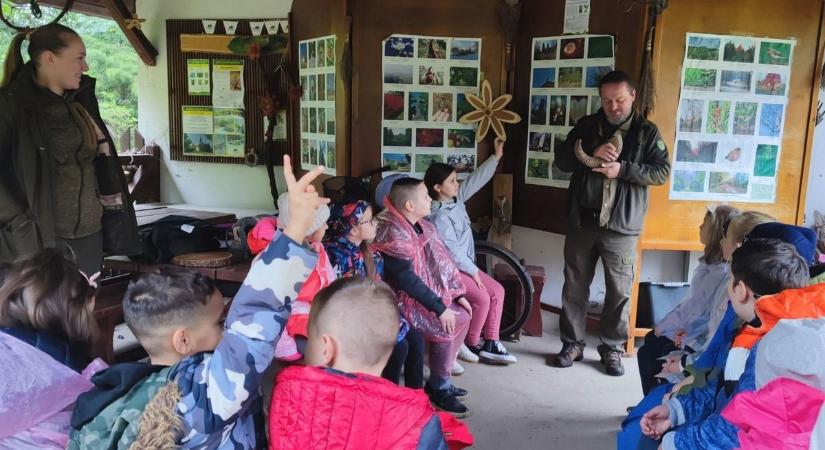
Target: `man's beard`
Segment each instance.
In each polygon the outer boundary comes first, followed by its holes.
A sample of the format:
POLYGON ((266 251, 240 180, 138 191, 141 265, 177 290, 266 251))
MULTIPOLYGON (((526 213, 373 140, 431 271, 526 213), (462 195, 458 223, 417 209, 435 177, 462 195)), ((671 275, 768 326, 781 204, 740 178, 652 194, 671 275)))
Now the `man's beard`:
POLYGON ((616 126, 623 124, 631 115, 633 111, 631 111, 617 119, 613 119, 608 115, 606 115, 608 123, 611 125, 616 126))

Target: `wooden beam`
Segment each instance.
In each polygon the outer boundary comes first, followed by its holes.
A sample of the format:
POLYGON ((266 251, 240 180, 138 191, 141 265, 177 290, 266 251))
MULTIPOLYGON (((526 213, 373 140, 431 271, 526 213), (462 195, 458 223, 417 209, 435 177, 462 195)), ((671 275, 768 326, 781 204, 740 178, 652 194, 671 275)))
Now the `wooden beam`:
MULTIPOLYGON (((76 0, 71 11, 92 16, 100 17, 108 19, 112 19, 110 11, 97 0, 76 0)), ((40 4, 56 8, 62 8, 65 4, 65 0, 40 0, 40 4)), ((135 0, 123 0, 130 11, 135 11, 135 0)), ((27 4, 29 0, 12 0, 16 3, 27 4)))
POLYGON ((133 13, 129 9, 125 0, 99 0, 109 11, 113 20, 117 23, 143 62, 149 66, 155 66, 158 53, 156 49, 139 28, 128 28, 126 21, 132 18, 133 13))

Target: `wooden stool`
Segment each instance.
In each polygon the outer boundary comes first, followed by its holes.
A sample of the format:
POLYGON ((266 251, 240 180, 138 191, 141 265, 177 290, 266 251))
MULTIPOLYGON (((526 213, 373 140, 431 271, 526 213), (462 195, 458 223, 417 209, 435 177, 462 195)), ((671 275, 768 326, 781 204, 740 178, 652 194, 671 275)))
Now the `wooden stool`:
MULTIPOLYGON (((543 333, 543 324, 541 314, 541 306, 540 301, 541 295, 546 279, 545 267, 529 265, 527 267, 528 273, 532 280, 534 286, 533 299, 530 311, 527 319, 520 329, 512 336, 519 340, 522 329, 527 335, 540 337, 543 333)), ((505 264, 496 264, 495 277, 503 286, 507 297, 519 299, 519 303, 523 297, 523 293, 521 289, 521 284, 517 281, 516 276, 505 264)))

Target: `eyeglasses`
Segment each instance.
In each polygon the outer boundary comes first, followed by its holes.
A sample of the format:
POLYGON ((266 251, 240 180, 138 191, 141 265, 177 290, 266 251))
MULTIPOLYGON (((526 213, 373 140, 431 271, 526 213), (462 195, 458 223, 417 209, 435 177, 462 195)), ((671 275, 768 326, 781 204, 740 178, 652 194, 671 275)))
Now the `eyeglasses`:
POLYGON ((368 220, 359 222, 357 224, 358 226, 366 224, 374 225, 376 220, 376 217, 373 217, 368 220))

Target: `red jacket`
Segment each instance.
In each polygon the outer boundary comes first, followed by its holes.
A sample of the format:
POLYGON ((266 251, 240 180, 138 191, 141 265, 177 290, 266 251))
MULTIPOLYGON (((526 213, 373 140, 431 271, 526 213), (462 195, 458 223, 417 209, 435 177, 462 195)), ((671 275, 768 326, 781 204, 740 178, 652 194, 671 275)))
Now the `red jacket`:
POLYGON ((269 425, 271 450, 307 450, 311 449, 340 450, 415 450, 420 449, 457 450, 472 445, 472 436, 464 424, 448 415, 441 415, 434 410, 423 391, 399 387, 386 380, 363 374, 352 374, 316 367, 294 366, 284 370, 278 377, 270 408, 269 425))

